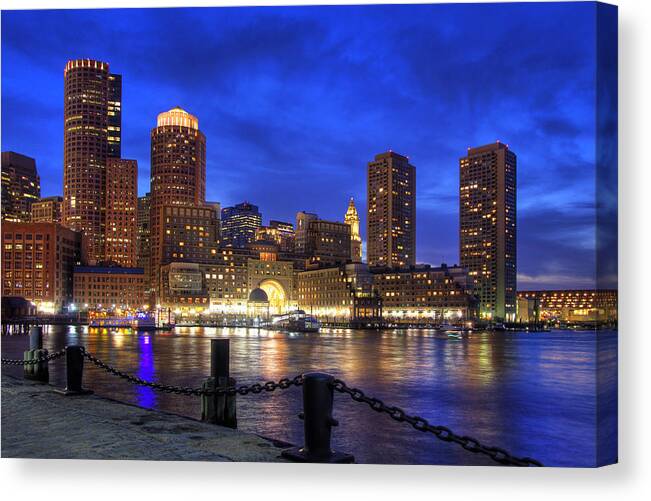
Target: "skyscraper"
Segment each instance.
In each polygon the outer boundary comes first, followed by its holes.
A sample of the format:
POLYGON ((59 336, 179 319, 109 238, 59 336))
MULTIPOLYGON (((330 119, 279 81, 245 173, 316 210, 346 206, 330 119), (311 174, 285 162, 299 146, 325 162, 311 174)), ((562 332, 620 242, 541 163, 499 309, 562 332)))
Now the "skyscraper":
POLYGON ((117 158, 108 158, 106 170, 107 175, 106 186, 106 216, 105 261, 116 263, 124 267, 135 267, 137 263, 137 205, 138 201, 137 188, 137 161, 117 158))
POLYGON ((137 222, 138 234, 137 257, 137 267, 143 268, 145 279, 145 291, 147 296, 149 294, 150 286, 150 238, 151 234, 150 229, 150 192, 145 195, 138 198, 137 207, 137 222))
POLYGON ((151 200, 150 204, 151 255, 150 264, 151 284, 156 290, 163 254, 163 220, 163 207, 168 206, 203 206, 205 202, 206 184, 206 140, 204 135, 199 129, 197 118, 180 108, 176 107, 166 112, 160 113, 157 118, 157 126, 151 130, 151 200))
POLYGON ((405 156, 390 151, 375 156, 374 160, 368 163, 367 194, 367 259, 369 267, 407 267, 415 264, 416 240, 416 191, 415 168, 405 156))
POLYGON ((219 216, 215 207, 207 205, 201 207, 195 205, 189 206, 167 205, 162 208, 164 214, 162 226, 161 266, 174 262, 209 263, 215 259, 217 254, 219 241, 219 216))
POLYGON ((516 155, 503 143, 498 142, 479 147, 469 148, 467 156, 460 159, 460 263, 468 269, 475 282, 475 288, 480 299, 480 316, 487 319, 514 321, 516 309, 516 155))
POLYGON ((351 197, 347 211, 345 215, 344 222, 351 227, 351 260, 354 262, 362 262, 362 241, 360 233, 360 223, 358 213, 352 197, 351 197))
POLYGON ((110 74, 108 78, 109 89, 108 94, 107 112, 108 118, 108 157, 121 158, 121 127, 122 75, 110 74))
POLYGON ((262 216, 257 206, 247 202, 243 202, 232 207, 226 207, 222 209, 221 216, 221 223, 222 245, 226 247, 244 248, 249 244, 255 241, 256 232, 262 223, 262 216))
POLYGON ((309 222, 307 233, 305 254, 309 257, 312 264, 327 265, 345 264, 351 260, 351 226, 345 223, 317 219, 309 222))
POLYGON ((2 152, 1 159, 1 170, 2 174, 1 189, 2 221, 29 222, 31 218, 31 203, 38 201, 40 197, 40 179, 38 175, 34 159, 11 151, 2 152))
POLYGON ((108 63, 87 59, 69 60, 64 71, 64 187, 63 220, 65 225, 75 230, 83 232, 88 257, 91 262, 101 261, 104 257, 105 218, 106 198, 106 160, 109 155, 109 97, 114 96, 121 82, 121 78, 111 80, 108 63))
POLYGON ((307 231, 310 222, 318 220, 318 214, 303 211, 299 211, 296 216, 295 239, 295 251, 299 254, 306 254, 307 236, 307 231))

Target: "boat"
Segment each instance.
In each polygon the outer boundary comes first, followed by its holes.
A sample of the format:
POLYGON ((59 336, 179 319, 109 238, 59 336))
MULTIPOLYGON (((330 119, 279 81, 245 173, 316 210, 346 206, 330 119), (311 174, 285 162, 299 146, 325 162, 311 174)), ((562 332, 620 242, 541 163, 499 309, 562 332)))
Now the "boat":
POLYGON ((467 330, 470 330, 465 327, 460 325, 452 325, 448 323, 444 323, 439 325, 436 329, 436 330, 444 332, 463 332, 467 330))
POLYGON ((489 330, 496 331, 506 331, 506 328, 504 324, 502 323, 496 323, 492 325, 489 330))
POLYGON ((95 316, 89 320, 89 327, 108 328, 128 328, 140 331, 145 331, 163 329, 169 329, 173 328, 173 324, 164 324, 166 323, 157 324, 155 317, 149 313, 139 312, 134 316, 95 316))
POLYGON ((307 314, 302 310, 297 310, 281 315, 277 315, 272 318, 271 327, 274 328, 291 332, 304 332, 306 333, 319 332, 320 327, 320 323, 316 317, 307 314))

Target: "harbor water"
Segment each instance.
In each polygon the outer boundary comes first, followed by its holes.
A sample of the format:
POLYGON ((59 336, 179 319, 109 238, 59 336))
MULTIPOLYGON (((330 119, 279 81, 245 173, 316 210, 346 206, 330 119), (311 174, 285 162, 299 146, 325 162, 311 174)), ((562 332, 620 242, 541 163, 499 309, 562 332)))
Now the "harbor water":
MULTIPOLYGON (((617 458, 613 442, 597 432, 597 422, 606 430, 616 422, 617 382, 617 335, 615 331, 475 332, 456 337, 429 330, 346 330, 323 329, 320 333, 303 334, 240 328, 179 327, 169 332, 136 332, 126 329, 95 329, 79 326, 45 326, 44 347, 54 352, 69 344, 81 344, 94 355, 117 368, 145 379, 173 385, 198 387, 209 374, 211 338, 230 338, 231 374, 240 385, 279 379, 310 371, 329 372, 370 395, 464 435, 471 436, 486 444, 501 447, 516 455, 534 457, 549 466, 595 466, 598 447, 601 458, 617 458), (600 372, 598 397, 597 392, 597 360, 600 372)), ((359 463, 434 464, 493 464, 490 460, 396 422, 345 395, 336 394, 334 414, 341 424, 333 432, 334 448, 351 453, 359 463)), ((238 427, 243 430, 295 444, 302 444, 301 397, 301 389, 291 389, 237 397, 238 427)), ((98 394, 142 406, 199 418, 200 398, 161 393, 120 380, 86 363, 83 383, 98 394)), ((2 336, 2 358, 20 358, 29 341, 25 335, 2 336)), ((51 384, 64 386, 65 364, 60 360, 50 363, 51 384)), ((3 373, 20 375, 21 368, 3 367, 3 373)))

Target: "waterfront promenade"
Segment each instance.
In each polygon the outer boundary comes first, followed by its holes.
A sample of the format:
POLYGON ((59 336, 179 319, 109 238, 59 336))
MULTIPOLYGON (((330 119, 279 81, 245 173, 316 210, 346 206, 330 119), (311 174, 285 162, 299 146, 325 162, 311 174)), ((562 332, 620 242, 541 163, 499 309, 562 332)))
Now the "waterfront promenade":
MULTIPOLYGON (((50 326, 44 335, 43 346, 53 354, 67 345, 80 344, 101 360, 136 377, 178 387, 198 388, 211 372, 210 351, 213 338, 230 339, 231 374, 240 386, 276 380, 312 371, 328 372, 386 403, 488 444, 501 447, 513 454, 535 458, 547 466, 594 466, 596 399, 593 374, 597 356, 609 373, 616 368, 617 333, 612 331, 586 332, 475 332, 452 337, 430 330, 323 330, 318 335, 247 329, 177 328, 170 332, 133 332, 129 330, 50 326)), ((353 454, 357 463, 493 465, 490 458, 472 454, 457 445, 426 436, 344 395, 335 393, 334 416, 341 424, 333 430, 333 448, 353 454)), ((304 444, 301 391, 296 386, 285 390, 237 396, 238 430, 297 444, 304 444)), ((90 363, 85 364, 83 384, 97 394, 144 408, 198 419, 201 415, 201 398, 157 391, 123 381, 90 363)), ((2 358, 20 359, 29 342, 25 335, 2 336, 2 358)), ((50 382, 54 388, 66 387, 66 363, 61 359, 49 363, 50 382)), ((616 377, 608 378, 600 402, 616 399, 616 377)), ((2 366, 3 375, 23 379, 21 366, 2 366)), ((29 421, 21 421, 28 429, 17 432, 29 434, 29 421)))
POLYGON ((3 458, 86 459, 175 460, 231 462, 284 462, 279 453, 289 444, 278 443, 253 434, 205 423, 171 413, 144 408, 95 395, 68 397, 55 393, 55 386, 28 382, 2 374, 2 429, 1 454, 3 458))

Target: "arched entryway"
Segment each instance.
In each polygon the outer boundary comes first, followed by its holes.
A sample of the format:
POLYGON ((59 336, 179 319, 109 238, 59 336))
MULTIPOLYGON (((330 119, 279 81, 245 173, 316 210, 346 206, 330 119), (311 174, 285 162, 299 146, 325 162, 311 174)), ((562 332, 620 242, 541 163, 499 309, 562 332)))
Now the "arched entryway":
POLYGON ((259 283, 258 287, 264 291, 267 295, 269 303, 269 310, 271 314, 279 314, 285 312, 289 299, 284 287, 279 281, 272 279, 265 279, 259 283))

